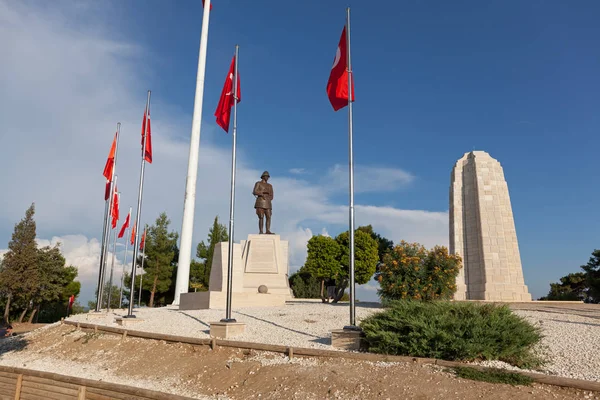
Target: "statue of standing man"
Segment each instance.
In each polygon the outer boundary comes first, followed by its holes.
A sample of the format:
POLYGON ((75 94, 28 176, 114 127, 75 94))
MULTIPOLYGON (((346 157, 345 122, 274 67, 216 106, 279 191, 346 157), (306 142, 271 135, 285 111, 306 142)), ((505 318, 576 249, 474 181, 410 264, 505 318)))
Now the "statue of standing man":
POLYGON ((267 182, 270 177, 268 171, 264 171, 261 177, 261 181, 256 182, 253 191, 253 195, 257 197, 255 204, 256 213, 259 219, 259 233, 263 235, 263 222, 266 216, 266 234, 272 234, 270 229, 272 210, 273 190, 272 185, 267 182))

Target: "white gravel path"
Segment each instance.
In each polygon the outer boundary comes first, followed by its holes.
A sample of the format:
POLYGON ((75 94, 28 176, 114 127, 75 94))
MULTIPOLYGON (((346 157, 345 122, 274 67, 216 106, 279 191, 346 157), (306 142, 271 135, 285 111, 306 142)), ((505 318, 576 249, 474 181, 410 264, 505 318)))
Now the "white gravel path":
MULTIPOLYGON (((284 307, 247 308, 233 311, 232 315, 237 321, 246 323, 246 333, 232 339, 235 340, 302 347, 333 349, 330 345, 331 330, 343 328, 349 321, 349 308, 347 303, 333 305, 317 302, 298 300, 289 303, 284 307)), ((531 311, 527 310, 515 310, 515 313, 542 327, 544 337, 539 349, 550 359, 543 371, 549 374, 573 378, 600 381, 600 311, 597 318, 573 315, 568 313, 531 311)), ((135 315, 144 321, 135 324, 129 329, 208 339, 210 322, 220 320, 225 314, 223 310, 204 310, 180 311, 174 307, 135 309, 135 315)), ((85 314, 71 316, 70 320, 113 326, 117 326, 114 317, 125 315, 126 311, 118 310, 103 318, 96 317, 90 318, 85 314)), ((357 323, 380 309, 378 303, 357 303, 356 311, 357 323)), ((484 365, 512 367, 500 362, 485 362, 484 365)))

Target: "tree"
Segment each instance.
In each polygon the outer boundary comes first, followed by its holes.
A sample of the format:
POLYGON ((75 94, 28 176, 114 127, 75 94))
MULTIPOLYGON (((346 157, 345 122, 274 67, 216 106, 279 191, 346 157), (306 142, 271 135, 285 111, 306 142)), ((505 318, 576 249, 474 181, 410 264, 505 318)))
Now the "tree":
MULTIPOLYGON (((355 264, 355 283, 364 284, 369 281, 376 271, 379 259, 378 250, 378 243, 370 234, 365 232, 359 228, 355 232, 355 264)), ((341 249, 341 255, 339 261, 342 267, 341 272, 336 278, 336 291, 333 303, 338 302, 342 297, 349 283, 349 267, 350 259, 349 232, 345 231, 335 238, 341 249)))
POLYGON ((560 283, 550 283, 550 290, 547 296, 540 298, 540 300, 569 301, 586 300, 588 296, 588 287, 585 273, 581 272, 577 273, 571 273, 561 278, 560 279, 560 283))
POLYGON ((207 245, 203 241, 198 244, 197 249, 196 257, 202 260, 202 266, 196 264, 194 269, 191 268, 191 273, 190 282, 203 287, 208 288, 215 245, 221 242, 227 242, 229 239, 226 227, 218 222, 218 216, 216 216, 214 220, 213 225, 209 230, 207 245))
POLYGON ((586 272, 586 283, 589 288, 588 296, 589 296, 591 301, 595 303, 600 303, 600 250, 595 249, 592 254, 587 264, 580 267, 586 272))
POLYGON ((445 246, 436 246, 430 250, 417 243, 407 243, 403 241, 395 247, 392 252, 387 254, 376 277, 380 284, 379 295, 386 301, 402 299, 427 300, 448 300, 452 298, 456 290, 456 278, 461 267, 462 259, 457 255, 451 255, 445 246))
POLYGON ((168 292, 171 286, 174 266, 173 262, 177 249, 178 234, 173 231, 168 233, 168 226, 171 222, 163 211, 156 220, 155 224, 148 229, 146 238, 145 249, 145 254, 143 287, 150 291, 149 307, 154 307, 155 294, 168 292))
POLYGON ((48 246, 38 249, 37 272, 39 280, 38 284, 31 294, 30 301, 33 308, 29 321, 31 323, 35 315, 40 309, 43 303, 49 303, 59 300, 65 285, 69 282, 65 282, 65 260, 60 251, 60 247, 58 244, 53 247, 48 246))
POLYGON ((2 264, 2 270, 0 273, 0 289, 7 297, 3 320, 5 324, 9 322, 11 302, 14 296, 17 295, 26 300, 30 297, 40 281, 35 267, 37 262, 38 254, 36 240, 36 224, 33 218, 35 211, 35 206, 33 203, 27 210, 23 219, 16 225, 12 236, 12 240, 8 243, 9 250, 4 256, 2 264))
POLYGON ((357 229, 358 230, 369 234, 373 239, 377 241, 378 247, 378 255, 379 259, 377 267, 383 262, 385 255, 390 253, 393 249, 393 241, 390 240, 380 235, 374 231, 371 225, 362 226, 357 229))
POLYGON ((322 298, 322 294, 320 292, 320 282, 309 273, 304 266, 295 273, 290 276, 288 280, 293 293, 296 298, 322 298))
POLYGON ((304 268, 311 276, 320 281, 320 295, 323 302, 325 302, 325 297, 324 293, 325 281, 333 278, 341 274, 342 270, 340 262, 341 249, 337 241, 333 238, 326 236, 319 235, 311 237, 307 244, 307 257, 304 268))

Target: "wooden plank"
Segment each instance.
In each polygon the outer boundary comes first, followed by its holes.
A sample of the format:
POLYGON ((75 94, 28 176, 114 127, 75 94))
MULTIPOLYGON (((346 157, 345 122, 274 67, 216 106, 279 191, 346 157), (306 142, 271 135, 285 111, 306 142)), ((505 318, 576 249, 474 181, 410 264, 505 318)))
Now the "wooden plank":
POLYGON ((100 394, 92 393, 88 390, 86 390, 86 399, 91 400, 114 400, 114 398, 101 395, 100 394))
POLYGON ((11 378, 16 380, 18 374, 13 373, 9 372, 7 372, 0 370, 0 376, 2 377, 11 378))
POLYGON ((23 376, 22 374, 19 374, 17 378, 15 393, 15 397, 14 398, 15 400, 19 400, 20 398, 20 394, 23 376))
POLYGON ((29 375, 25 375, 23 380, 29 382, 52 386, 59 384, 62 388, 67 389, 73 390, 75 392, 79 390, 80 385, 63 382, 52 379, 45 378, 34 376, 29 375))
POLYGON ((2 376, 0 376, 0 383, 4 383, 9 384, 15 386, 17 381, 17 377, 10 378, 2 376))
POLYGON ((149 400, 150 398, 142 396, 135 396, 114 391, 107 390, 95 388, 88 388, 87 391, 88 393, 92 393, 112 398, 122 400, 149 400))
POLYGON ((42 389, 30 387, 23 385, 21 393, 21 398, 26 395, 32 395, 44 397, 48 399, 57 400, 69 400, 76 399, 76 395, 58 393, 42 389))
POLYGON ((78 400, 85 400, 86 398, 86 388, 85 386, 81 386, 79 389, 78 398, 78 400))
POLYGON ((5 393, 13 395, 15 394, 16 384, 16 379, 12 384, 10 383, 1 382, 0 385, 0 392, 5 393))
POLYGON ((24 377, 22 386, 23 388, 27 387, 40 390, 44 390, 50 392, 71 396, 77 396, 78 391, 78 387, 73 387, 74 385, 65 384, 61 382, 55 381, 50 381, 51 383, 46 382, 42 383, 32 380, 31 381, 31 377, 25 376, 24 377))

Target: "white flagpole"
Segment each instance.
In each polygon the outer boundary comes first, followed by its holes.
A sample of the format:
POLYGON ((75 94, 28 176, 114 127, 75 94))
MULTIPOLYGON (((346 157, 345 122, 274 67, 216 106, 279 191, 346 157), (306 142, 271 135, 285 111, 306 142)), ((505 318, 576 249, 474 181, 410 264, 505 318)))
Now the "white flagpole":
POLYGON ((344 329, 359 329, 356 327, 355 312, 355 236, 354 227, 355 223, 354 202, 354 169, 353 146, 353 129, 352 106, 352 99, 353 95, 352 86, 352 73, 351 60, 350 37, 350 9, 348 6, 347 10, 346 33, 348 84, 348 119, 349 149, 349 186, 350 190, 349 197, 349 249, 350 261, 349 265, 350 273, 350 325, 344 329))
POLYGON ((188 167, 184 200, 184 206, 179 255, 178 262, 178 267, 173 305, 178 305, 180 300, 180 294, 188 293, 193 230, 198 162, 202 116, 202 112, 205 72, 210 8, 211 0, 205 0, 202 23, 197 73, 197 77, 190 146, 188 163, 188 167))
POLYGON ((95 312, 100 312, 102 301, 104 285, 104 276, 108 244, 110 231, 109 226, 110 216, 110 212, 112 208, 114 180, 117 162, 118 150, 118 146, 120 135, 120 121, 117 125, 115 156, 112 173, 109 190, 109 197, 105 214, 100 260, 100 267, 95 312))
POLYGON ((233 266, 234 236, 234 216, 235 194, 236 157, 237 123, 238 84, 238 66, 239 46, 235 45, 235 57, 233 83, 234 109, 233 118, 232 151, 230 206, 229 235, 228 248, 228 268, 227 287, 226 310, 226 317, 220 321, 223 322, 237 322, 231 316, 232 288, 233 266))
MULTIPOLYGON (((116 225, 114 229, 113 246, 113 250, 109 280, 109 287, 108 296, 107 311, 110 311, 111 305, 110 307, 111 302, 112 292, 112 286, 113 278, 114 264, 116 253, 117 231, 117 227, 116 225)), ((120 194, 121 193, 117 192, 117 196, 119 204, 120 204, 120 194)), ((118 176, 115 176, 115 188, 116 186, 118 176)))
MULTIPOLYGON (((126 242, 125 251, 121 279, 120 288, 119 309, 123 308, 122 307, 123 290, 125 269, 127 261, 127 257, 129 238, 129 234, 131 229, 129 226, 126 230, 125 235, 125 244, 126 242)), ((131 214, 132 208, 131 206, 128 214, 129 218, 131 218, 131 214)))
POLYGON ((136 232, 135 239, 134 250, 131 274, 130 297, 129 301, 128 314, 125 318, 136 318, 133 314, 134 286, 135 284, 135 276, 137 257, 137 252, 139 245, 139 228, 141 213, 143 188, 145 161, 145 152, 148 128, 149 125, 148 120, 148 116, 150 113, 150 103, 151 91, 148 90, 146 109, 146 120, 144 136, 141 153, 141 164, 137 211, 136 210, 135 231, 136 232))

